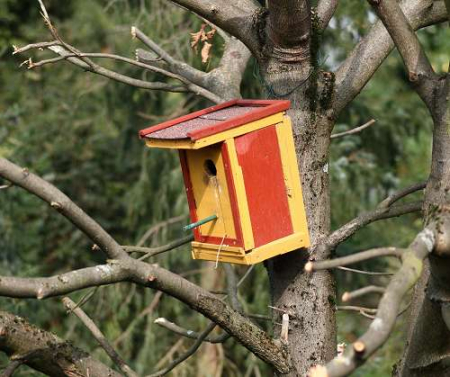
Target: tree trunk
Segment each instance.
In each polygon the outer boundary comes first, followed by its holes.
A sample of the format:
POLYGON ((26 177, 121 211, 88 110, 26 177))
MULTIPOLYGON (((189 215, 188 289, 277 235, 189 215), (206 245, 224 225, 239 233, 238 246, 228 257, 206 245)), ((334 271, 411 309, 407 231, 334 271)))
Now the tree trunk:
POLYGON ((273 259, 267 262, 271 288, 272 306, 281 309, 274 312, 274 321, 280 323, 283 310, 290 315, 290 322, 288 339, 292 365, 291 376, 305 376, 310 367, 319 363, 322 364, 334 357, 336 348, 335 299, 335 286, 333 276, 327 271, 310 274, 304 273, 304 265, 310 259, 324 259, 330 256, 328 251, 320 251, 317 246, 322 238, 330 232, 330 207, 328 165, 330 135, 334 121, 328 109, 325 98, 329 99, 332 88, 327 84, 331 75, 325 73, 318 75, 316 69, 308 60, 295 63, 283 63, 278 60, 263 65, 265 82, 269 97, 277 99, 291 99, 291 109, 289 113, 292 120, 298 163, 302 181, 303 195, 312 247, 308 249, 301 249, 273 259))
MULTIPOLYGON (((444 320, 442 315, 450 306, 450 276, 448 272, 450 268, 450 235, 441 225, 441 231, 434 252, 430 257, 429 273, 425 268, 421 282, 415 289, 414 300, 411 310, 407 345, 396 375, 404 377, 417 377, 421 376, 434 377, 450 376, 450 331, 444 320)), ((424 204, 425 220, 428 223, 433 221, 441 224, 450 222, 450 111, 449 103, 450 91, 450 75, 446 79, 442 79, 437 83, 434 95, 434 106, 430 109, 434 123, 432 160, 430 177, 425 192, 425 200, 424 204)))

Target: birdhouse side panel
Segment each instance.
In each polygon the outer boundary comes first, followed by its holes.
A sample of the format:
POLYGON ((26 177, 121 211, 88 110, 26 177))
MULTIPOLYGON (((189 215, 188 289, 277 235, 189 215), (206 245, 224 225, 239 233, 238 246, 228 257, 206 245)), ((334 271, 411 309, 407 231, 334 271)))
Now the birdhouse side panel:
POLYGON ((212 215, 217 215, 217 219, 207 223, 195 229, 194 234, 196 241, 205 243, 216 244, 225 244, 231 246, 240 246, 242 243, 240 230, 235 223, 235 217, 233 213, 233 205, 234 199, 231 194, 230 189, 229 177, 227 176, 221 145, 219 144, 198 150, 181 151, 180 153, 185 180, 186 188, 190 210, 191 218, 193 222, 206 218, 212 215))
POLYGON ((276 129, 274 125, 236 138, 235 143, 239 164, 242 169, 254 238, 255 248, 292 234, 293 229, 283 173, 281 158, 276 129))

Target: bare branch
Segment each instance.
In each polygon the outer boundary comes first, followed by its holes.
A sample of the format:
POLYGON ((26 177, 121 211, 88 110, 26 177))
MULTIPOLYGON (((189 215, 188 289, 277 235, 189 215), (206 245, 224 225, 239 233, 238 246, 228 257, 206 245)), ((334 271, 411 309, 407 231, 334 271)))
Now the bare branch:
POLYGON ((112 237, 97 223, 84 212, 64 194, 51 184, 31 173, 27 169, 23 169, 3 158, 0 158, 0 176, 18 186, 26 190, 40 198, 65 217, 84 233, 112 259, 118 259, 127 255, 112 237))
POLYGON ((181 92, 190 91, 217 103, 223 101, 221 98, 203 87, 196 84, 184 75, 175 74, 161 68, 150 65, 120 56, 111 54, 89 53, 82 53, 68 43, 64 42, 53 25, 42 1, 39 1, 43 17, 48 28, 56 41, 36 43, 20 48, 15 47, 14 53, 26 51, 32 48, 47 48, 60 56, 58 58, 48 59, 34 63, 31 58, 25 61, 29 69, 35 68, 46 64, 50 64, 65 60, 83 69, 119 82, 144 89, 158 90, 162 90, 174 92, 181 92), (174 85, 158 82, 150 82, 133 78, 105 68, 93 62, 89 57, 113 59, 137 66, 144 69, 163 74, 168 77, 182 81, 183 85, 174 85))
POLYGON ((425 182, 420 182, 395 192, 382 201, 378 206, 378 208, 386 208, 391 206, 392 204, 408 195, 409 195, 415 192, 425 189, 426 185, 427 185, 427 181, 423 181, 425 182))
POLYGON ((0 176, 31 192, 45 201, 60 212, 104 250, 108 256, 117 258, 110 260, 109 264, 87 268, 50 278, 23 278, 5 277, 1 279, 0 294, 10 297, 21 297, 42 298, 65 294, 84 288, 114 283, 121 281, 131 281, 137 284, 156 289, 164 292, 184 302, 219 325, 233 336, 253 353, 282 372, 289 370, 286 351, 283 345, 273 339, 249 320, 207 291, 179 276, 156 265, 152 265, 130 258, 115 240, 66 196, 52 185, 38 177, 0 157, 0 176))
POLYGON ((143 236, 139 239, 136 245, 137 246, 139 247, 144 245, 148 239, 158 232, 162 229, 170 225, 175 224, 184 220, 187 218, 187 215, 182 215, 174 217, 173 217, 163 221, 155 225, 154 225, 145 232, 143 236))
POLYGON ((168 366, 161 370, 157 372, 145 377, 157 377, 162 376, 168 373, 178 365, 180 364, 196 352, 203 342, 206 339, 210 332, 212 332, 217 325, 214 323, 210 323, 204 331, 200 335, 196 341, 191 347, 190 349, 175 360, 171 362, 168 366))
POLYGON ((337 269, 350 272, 355 273, 366 275, 375 276, 392 276, 393 274, 394 273, 384 272, 379 272, 367 271, 356 269, 340 266, 336 268, 337 269))
POLYGON ((0 314, 0 349, 9 356, 18 360, 36 370, 48 375, 55 376, 59 375, 61 376, 80 375, 94 377, 102 377, 107 376, 116 377, 120 377, 121 375, 107 366, 94 359, 87 353, 75 347, 69 342, 67 342, 48 332, 42 330, 32 325, 23 319, 3 311, 0 314))
POLYGON ((418 234, 413 242, 409 247, 402 255, 402 264, 400 268, 391 280, 384 293, 379 304, 376 316, 366 333, 362 336, 341 356, 334 359, 327 364, 324 376, 333 377, 345 376, 349 374, 368 359, 388 338, 392 330, 399 312, 400 305, 403 298, 410 288, 414 286, 420 276, 422 271, 423 261, 433 249, 435 242, 435 230, 432 228, 426 228, 418 234))
MULTIPOLYGON (((158 318, 154 320, 154 323, 162 327, 179 335, 192 339, 198 339, 202 334, 191 330, 188 330, 172 322, 171 322, 164 318, 158 318)), ((208 335, 203 341, 216 344, 217 343, 222 343, 229 339, 230 335, 226 333, 216 336, 214 335, 208 335)))
POLYGON ((130 253, 137 252, 144 253, 146 254, 138 259, 143 260, 174 249, 181 246, 191 242, 194 239, 192 235, 190 235, 173 241, 165 245, 153 248, 134 246, 121 246, 126 252, 130 253))
POLYGON ((402 249, 398 249, 394 247, 388 247, 386 248, 378 248, 369 250, 346 256, 329 260, 314 261, 310 261, 306 263, 304 268, 306 272, 311 272, 315 271, 335 268, 379 257, 389 256, 400 257, 404 251, 402 249))
POLYGON ((371 285, 353 291, 351 292, 345 292, 342 296, 342 300, 343 302, 347 302, 366 295, 373 293, 377 293, 382 294, 385 292, 385 288, 377 286, 371 285))
POLYGON ((372 119, 362 125, 357 127, 350 130, 345 131, 340 133, 336 133, 331 135, 330 138, 333 139, 349 135, 358 133, 369 127, 374 124, 375 124, 376 120, 372 119))
POLYGON ((23 364, 24 364, 24 361, 20 359, 14 359, 16 360, 12 360, 9 364, 3 371, 1 375, 1 377, 9 377, 13 376, 14 372, 23 364))
MULTIPOLYGON (((201 86, 205 87, 207 74, 206 73, 196 69, 188 64, 175 59, 139 29, 133 26, 131 29, 131 34, 133 38, 136 38, 153 51, 163 60, 168 64, 170 70, 184 77, 191 82, 201 86)), ((139 59, 139 55, 137 55, 138 60, 139 59)))
POLYGON ((0 185, 0 190, 5 190, 10 188, 14 186, 13 185, 12 183, 8 183, 10 184, 0 185))
POLYGON ((369 224, 375 221, 396 217, 406 214, 421 211, 422 209, 422 202, 414 202, 405 204, 393 206, 385 208, 378 208, 371 212, 364 213, 349 222, 333 232, 331 234, 325 241, 323 246, 332 249, 349 238, 360 229, 369 224))
MULTIPOLYGON (((337 115, 349 103, 356 97, 373 75, 393 48, 394 44, 389 34, 386 30, 381 21, 377 21, 372 27, 369 33, 356 46, 352 52, 338 69, 335 76, 335 82, 336 98, 333 108, 337 115)), ((415 30, 434 24, 447 21, 446 11, 444 1, 440 1, 404 0, 400 5, 412 28, 415 30)))
POLYGON ((340 0, 320 0, 317 5, 317 15, 319 19, 319 27, 321 31, 325 30, 328 25, 329 22, 333 16, 337 8, 339 1, 340 0))
POLYGON ((336 306, 337 310, 342 311, 350 311, 363 312, 367 314, 376 314, 377 312, 377 308, 371 308, 359 306, 336 306))
POLYGON ((134 328, 135 324, 142 318, 153 313, 154 309, 156 308, 159 303, 163 293, 160 291, 158 291, 149 305, 142 311, 136 316, 133 319, 128 325, 128 326, 124 332, 123 332, 114 340, 113 345, 116 347, 125 339, 128 337, 134 328))
POLYGON ((78 307, 69 297, 65 297, 61 300, 65 306, 69 311, 74 313, 81 321, 92 334, 97 341, 105 351, 110 358, 119 368, 127 377, 137 377, 138 375, 131 369, 114 349, 102 333, 95 324, 80 307, 78 307))
POLYGON ((62 44, 59 41, 55 40, 56 41, 42 42, 30 44, 27 45, 19 48, 17 46, 13 45, 13 50, 14 50, 12 54, 14 55, 29 51, 30 50, 37 49, 42 50, 49 47, 62 44))
POLYGON ((385 0, 381 1, 375 0, 368 0, 372 5, 381 20, 392 38, 405 64, 408 74, 409 80, 414 83, 418 93, 427 104, 431 108, 431 99, 434 94, 432 90, 433 84, 429 81, 436 79, 436 75, 417 37, 408 20, 398 4, 396 0, 385 0))

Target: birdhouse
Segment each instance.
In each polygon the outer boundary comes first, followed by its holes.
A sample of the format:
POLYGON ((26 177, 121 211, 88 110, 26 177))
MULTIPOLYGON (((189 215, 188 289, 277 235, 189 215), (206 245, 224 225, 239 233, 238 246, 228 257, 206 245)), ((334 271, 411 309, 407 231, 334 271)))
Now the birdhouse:
POLYGON ((142 130, 139 134, 150 148, 177 149, 179 153, 192 224, 185 228, 193 229, 192 256, 197 259, 243 264, 253 264, 310 245, 290 119, 285 112, 290 106, 290 101, 268 100, 233 100, 142 130))

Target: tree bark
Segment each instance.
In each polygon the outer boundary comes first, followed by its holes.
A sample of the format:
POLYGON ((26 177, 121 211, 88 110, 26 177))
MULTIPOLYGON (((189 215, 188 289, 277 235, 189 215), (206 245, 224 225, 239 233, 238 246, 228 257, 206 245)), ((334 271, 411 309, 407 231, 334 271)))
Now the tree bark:
POLYGON ((318 248, 321 239, 330 232, 330 207, 328 165, 330 137, 334 122, 334 117, 330 107, 333 91, 333 76, 326 72, 320 72, 316 63, 314 28, 309 1, 291 1, 273 2, 269 1, 269 17, 266 36, 268 36, 263 46, 263 56, 258 62, 268 98, 279 99, 287 99, 291 101, 291 109, 288 113, 292 121, 298 163, 302 184, 303 194, 312 248, 303 249, 269 260, 266 264, 271 286, 272 305, 280 310, 274 311, 274 322, 281 322, 282 312, 287 312, 291 320, 288 335, 291 364, 290 376, 305 376, 310 367, 319 363, 325 363, 334 357, 336 348, 335 295, 334 279, 328 271, 323 271, 312 274, 304 274, 304 266, 309 259, 325 259, 329 257, 329 252, 318 248), (298 25, 285 22, 286 18, 295 21, 298 25), (291 18, 293 12, 297 14, 291 18))
MULTIPOLYGON (((407 345, 396 372, 396 376, 409 377, 417 377, 421 376, 434 377, 450 375, 450 331, 442 316, 441 311, 450 304, 450 278, 448 272, 450 268, 450 233, 444 231, 442 226, 434 253, 430 258, 430 266, 424 273, 421 283, 415 288, 413 305, 411 309, 407 345)), ((450 75, 446 74, 446 78, 441 78, 436 84, 430 109, 434 123, 432 160, 430 177, 425 192, 424 212, 426 222, 435 221, 439 224, 449 223, 450 214, 450 75)))
POLYGON ((92 358, 88 353, 77 348, 69 342, 63 340, 52 334, 42 330, 30 324, 23 319, 6 312, 0 310, 0 349, 13 359, 19 359, 32 368, 50 376, 62 377, 69 376, 112 377, 119 377, 122 375, 98 361, 92 358))

